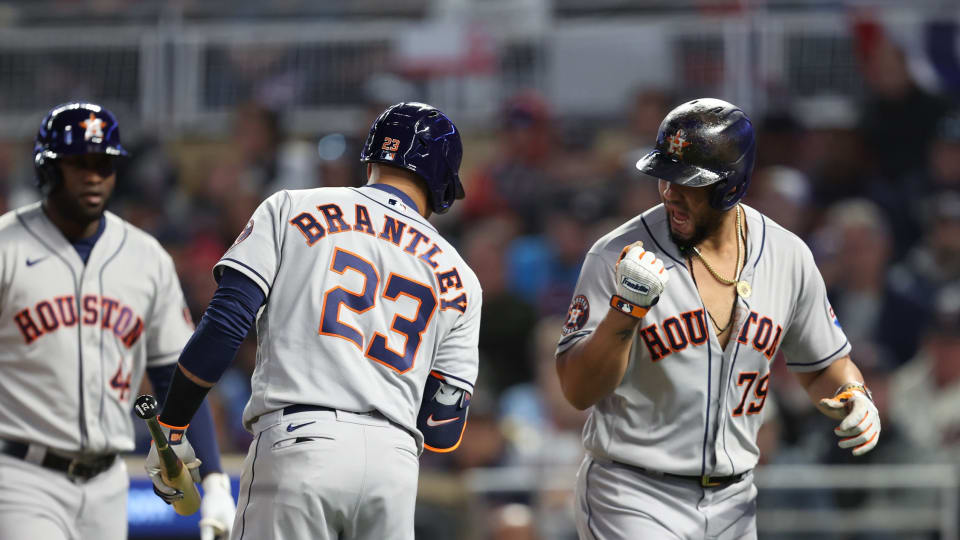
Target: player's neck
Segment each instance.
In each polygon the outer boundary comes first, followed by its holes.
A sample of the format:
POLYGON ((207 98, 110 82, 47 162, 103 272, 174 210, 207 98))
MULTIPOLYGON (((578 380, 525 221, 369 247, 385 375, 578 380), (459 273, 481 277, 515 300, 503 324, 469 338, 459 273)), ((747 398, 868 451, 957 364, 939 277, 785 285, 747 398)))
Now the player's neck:
MULTIPOLYGON (((736 221, 737 211, 735 206, 733 210, 725 211, 718 227, 703 240, 697 247, 703 253, 722 255, 731 251, 735 251, 737 246, 736 231, 736 221)), ((745 230, 744 216, 741 213, 742 226, 745 230)))
POLYGON ((95 220, 87 222, 81 222, 71 218, 61 211, 49 199, 45 199, 42 205, 43 211, 50 220, 62 233, 71 242, 90 237, 96 233, 99 227, 100 221, 99 215, 95 220))
POLYGON ((372 167, 368 174, 368 183, 389 185, 402 191, 415 203, 420 214, 427 218, 431 215, 430 207, 428 201, 428 195, 423 182, 407 171, 389 167, 372 167))

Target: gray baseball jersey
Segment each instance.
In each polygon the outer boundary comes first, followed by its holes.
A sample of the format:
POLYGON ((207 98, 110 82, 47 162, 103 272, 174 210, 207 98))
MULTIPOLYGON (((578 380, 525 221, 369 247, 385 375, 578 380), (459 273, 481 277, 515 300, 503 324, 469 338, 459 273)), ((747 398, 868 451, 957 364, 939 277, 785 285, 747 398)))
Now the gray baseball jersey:
POLYGON ((667 473, 694 476, 726 476, 745 472, 756 466, 759 454, 756 441, 769 384, 770 364, 779 350, 784 350, 791 371, 815 371, 850 353, 851 348, 828 302, 824 282, 805 243, 752 208, 742 204, 748 225, 746 261, 740 278, 752 285, 752 296, 737 299, 734 328, 726 349, 722 351, 684 257, 669 238, 667 214, 660 204, 601 238, 587 254, 557 350, 560 354, 593 331, 607 312, 611 296, 616 293, 615 264, 624 246, 638 240, 664 262, 671 278, 658 302, 644 317, 633 342, 627 370, 619 386, 593 407, 583 433, 584 445, 591 456, 667 473))
POLYGON ((0 421, 0 438, 38 444, 67 453, 102 454, 130 451, 134 448, 134 432, 130 412, 132 395, 139 387, 146 367, 174 363, 193 330, 172 260, 154 238, 107 211, 104 230, 85 264, 63 234, 45 215, 39 202, 0 216, 0 421))
POLYGON ((244 424, 249 430, 258 417, 292 404, 318 405, 351 412, 377 411, 414 434, 421 449, 422 437, 415 424, 426 379, 432 370, 442 375, 448 383, 472 393, 477 373, 481 288, 475 275, 451 245, 422 216, 395 195, 373 187, 356 188, 324 188, 278 192, 261 203, 246 228, 214 268, 232 267, 244 274, 260 286, 268 298, 257 319, 258 350, 251 397, 244 412, 244 424))

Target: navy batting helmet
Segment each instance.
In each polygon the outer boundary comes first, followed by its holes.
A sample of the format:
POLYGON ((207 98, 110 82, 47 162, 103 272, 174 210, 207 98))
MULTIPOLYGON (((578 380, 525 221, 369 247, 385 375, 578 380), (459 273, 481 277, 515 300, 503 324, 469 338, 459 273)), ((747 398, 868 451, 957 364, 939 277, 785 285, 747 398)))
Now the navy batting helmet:
POLYGON ((463 151, 460 136, 456 126, 441 112, 432 106, 422 103, 411 102, 395 104, 386 109, 373 123, 361 153, 361 163, 380 163, 406 169, 416 174, 425 181, 430 195, 429 202, 434 213, 445 213, 456 199, 462 199, 465 194, 458 173, 463 151))
POLYGON ((636 166, 641 172, 660 179, 681 185, 696 187, 713 185, 710 197, 711 206, 720 210, 726 210, 734 206, 744 195, 750 180, 755 160, 755 138, 752 123, 743 111, 728 102, 710 97, 687 102, 673 109, 665 118, 659 128, 655 149, 637 162, 636 166))
POLYGON ((112 156, 127 156, 127 151, 121 146, 118 124, 113 114, 108 110, 94 103, 72 102, 55 106, 43 119, 35 140, 34 153, 34 161, 38 184, 42 190, 48 191, 61 179, 61 173, 55 162, 65 156, 87 154, 104 154, 112 156))

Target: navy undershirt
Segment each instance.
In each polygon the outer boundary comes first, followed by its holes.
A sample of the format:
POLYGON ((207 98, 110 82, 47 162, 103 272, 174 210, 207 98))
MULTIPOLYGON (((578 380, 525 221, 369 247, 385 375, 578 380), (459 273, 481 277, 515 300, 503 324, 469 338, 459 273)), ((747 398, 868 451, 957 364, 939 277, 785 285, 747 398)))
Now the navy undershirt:
POLYGON ((95 244, 102 235, 105 228, 105 217, 101 215, 97 231, 91 236, 87 238, 83 238, 72 242, 71 243, 84 263, 85 265, 89 258, 90 253, 95 244))
MULTIPOLYGON (((234 269, 226 267, 221 274, 218 287, 193 335, 181 353, 179 363, 192 373, 209 382, 217 382, 235 358, 237 350, 249 331, 258 310, 265 300, 265 294, 253 281, 234 269)), ((219 454, 214 437, 214 427, 208 401, 203 399, 202 403, 190 404, 179 404, 190 409, 185 418, 190 420, 187 437, 192 443, 201 462, 201 476, 220 470, 219 454)), ((158 396, 162 396, 165 403, 177 363, 169 366, 147 370, 158 396)))
POLYGON ((265 300, 266 296, 260 287, 244 274, 230 267, 224 267, 219 280, 219 285, 199 323, 195 332, 185 347, 180 358, 180 363, 193 374, 208 382, 216 383, 232 362, 237 350, 252 326, 258 310, 265 300))

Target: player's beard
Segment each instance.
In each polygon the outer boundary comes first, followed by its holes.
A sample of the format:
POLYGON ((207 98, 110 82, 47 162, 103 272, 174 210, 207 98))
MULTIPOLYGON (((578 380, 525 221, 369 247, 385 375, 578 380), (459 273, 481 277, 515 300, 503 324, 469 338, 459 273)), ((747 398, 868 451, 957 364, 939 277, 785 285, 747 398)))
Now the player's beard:
POLYGON ((688 236, 681 236, 674 231, 669 219, 667 220, 670 238, 677 245, 681 252, 686 252, 699 245, 708 237, 720 228, 725 213, 714 208, 710 208, 703 214, 698 216, 690 215, 694 222, 694 230, 692 234, 688 236))
POLYGON ((62 181, 49 192, 48 199, 55 212, 67 220, 81 226, 85 226, 95 221, 99 220, 103 213, 110 195, 109 190, 105 195, 100 203, 95 205, 84 204, 79 197, 69 192, 62 181))

